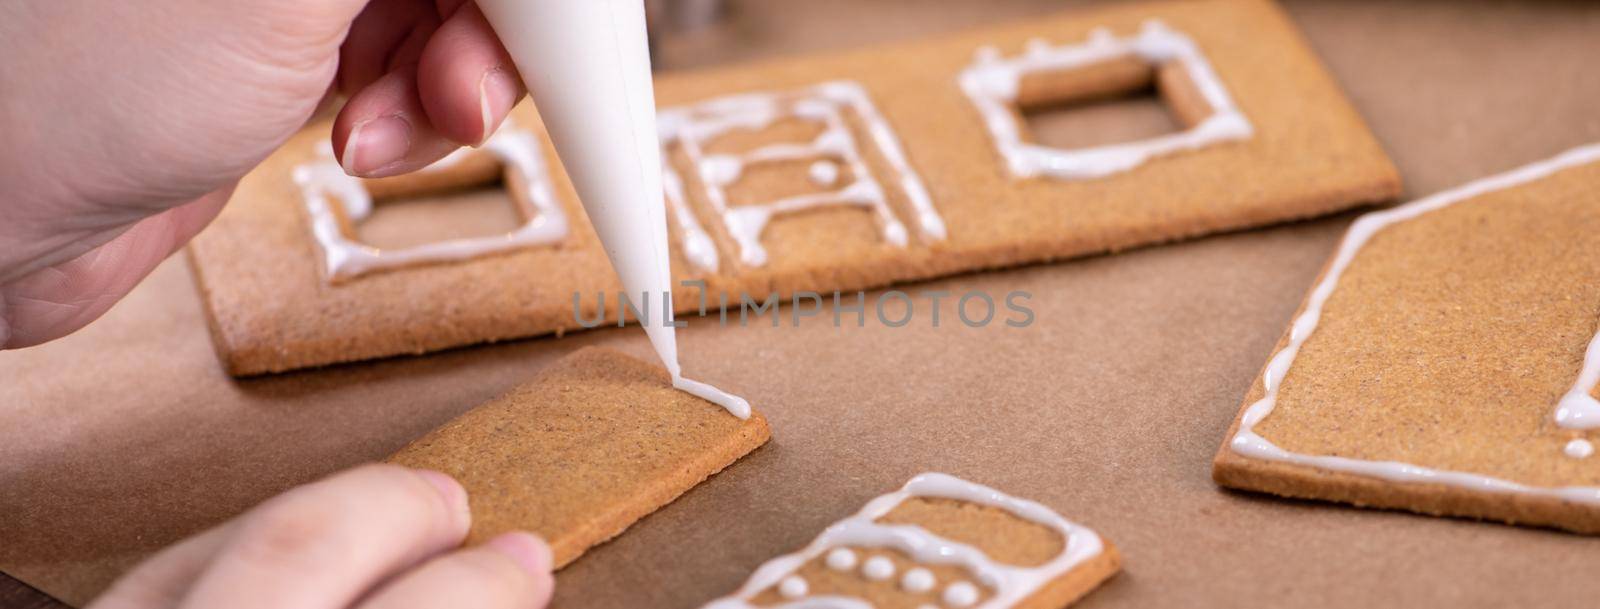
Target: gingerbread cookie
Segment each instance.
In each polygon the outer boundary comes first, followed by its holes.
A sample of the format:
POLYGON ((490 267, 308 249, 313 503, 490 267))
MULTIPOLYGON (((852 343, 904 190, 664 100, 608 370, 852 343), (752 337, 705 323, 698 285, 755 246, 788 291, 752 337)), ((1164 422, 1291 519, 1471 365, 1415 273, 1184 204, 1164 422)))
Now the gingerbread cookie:
MULTIPOLYGON (((1094 254, 1329 213, 1398 195, 1399 179, 1386 155, 1285 15, 1266 0, 1207 0, 1122 6, 990 28, 934 40, 662 77, 656 84, 674 276, 704 280, 712 303, 718 292, 759 301, 804 292, 853 291, 954 273, 1094 254), (1025 116, 1038 109, 1148 88, 1156 89, 1181 126, 1176 132, 1138 141, 1078 149, 1056 149, 1036 139, 1025 116)), ((563 331, 619 315, 616 281, 531 108, 522 107, 501 140, 407 181, 378 184, 342 177, 325 154, 328 124, 313 125, 245 179, 231 205, 189 250, 220 354, 229 372, 240 376, 563 331), (485 162, 500 162, 523 225, 509 236, 384 251, 352 237, 352 228, 384 195, 411 195, 484 173, 485 162)), ((685 287, 673 294, 678 312, 698 309, 702 291, 685 287)), ((433 224, 462 222, 442 213, 433 224)))
POLYGON ((872 500, 858 514, 832 525, 801 551, 776 558, 762 565, 736 594, 708 603, 705 609, 752 609, 756 607, 840 607, 852 609, 975 608, 1059 609, 1073 602, 1116 573, 1121 565, 1116 548, 1093 531, 1067 520, 1041 504, 1012 497, 998 491, 938 472, 913 477, 901 490, 872 500))
POLYGON ((459 480, 469 493, 473 519, 469 541, 486 539, 510 529, 531 530, 549 541, 557 567, 567 565, 591 547, 604 542, 769 440, 768 424, 758 412, 742 420, 718 406, 672 388, 666 372, 611 349, 584 348, 556 363, 532 382, 472 410, 407 446, 389 459, 393 463, 445 472, 459 480))
POLYGON ((1215 460, 1214 477, 1223 486, 1290 496, 1600 533, 1600 459, 1591 457, 1600 422, 1600 404, 1594 397, 1600 365, 1600 145, 1592 145, 1357 220, 1266 365, 1215 460))

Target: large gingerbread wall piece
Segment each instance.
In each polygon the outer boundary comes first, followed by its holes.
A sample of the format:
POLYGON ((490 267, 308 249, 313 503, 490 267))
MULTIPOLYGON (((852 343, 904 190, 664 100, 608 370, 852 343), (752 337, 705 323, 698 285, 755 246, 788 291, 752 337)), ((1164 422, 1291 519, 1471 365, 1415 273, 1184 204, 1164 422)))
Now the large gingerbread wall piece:
POLYGON ((1215 461, 1214 475, 1220 485, 1275 494, 1600 533, 1600 458, 1592 457, 1600 421, 1600 402, 1593 397, 1600 374, 1600 145, 1591 145, 1356 220, 1249 393, 1215 461))
MULTIPOLYGON (((1296 29, 1275 4, 1260 0, 1208 0, 1134 5, 1077 13, 920 42, 661 77, 657 85, 675 278, 704 280, 710 292, 766 294, 863 289, 949 274, 1094 254, 1324 214, 1395 197, 1401 188, 1394 166, 1296 29), (1034 140, 1023 114, 1037 108, 1153 87, 1177 119, 1178 131, 1145 140, 1078 149, 1055 149, 1034 140)), ((617 283, 532 108, 523 107, 495 145, 409 179, 372 183, 329 175, 326 124, 312 125, 245 179, 229 207, 189 250, 220 356, 230 374, 249 375, 561 332, 599 314, 598 292, 612 295, 604 309, 615 319, 617 283), (394 251, 359 243, 352 228, 381 196, 437 188, 465 172, 494 176, 501 166, 522 226, 505 241, 466 240, 394 251)), ((680 312, 698 307, 700 290, 682 287, 673 297, 680 312)))

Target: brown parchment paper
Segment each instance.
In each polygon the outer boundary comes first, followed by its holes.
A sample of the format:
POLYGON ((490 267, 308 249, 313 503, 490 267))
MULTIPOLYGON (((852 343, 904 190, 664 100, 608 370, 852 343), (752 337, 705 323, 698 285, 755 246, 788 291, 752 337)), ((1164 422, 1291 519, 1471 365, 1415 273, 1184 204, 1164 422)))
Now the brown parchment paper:
MULTIPOLYGON (((920 471, 940 469, 1040 501, 1112 538, 1125 553, 1126 570, 1079 606, 1591 606, 1600 595, 1600 540, 1542 531, 1221 492, 1210 482, 1210 460, 1250 383, 1351 216, 1347 216, 1066 263, 963 276, 905 287, 908 291, 1028 290, 1037 322, 1029 328, 962 327, 948 298, 936 329, 924 297, 910 326, 833 327, 829 309, 799 326, 718 327, 714 320, 691 320, 680 340, 686 372, 746 396, 770 417, 774 441, 558 574, 557 607, 691 607, 732 590, 762 561, 806 543, 819 530, 920 471)), ((243 381, 223 375, 212 350, 187 268, 175 257, 100 321, 72 337, 35 349, 0 353, 0 570, 80 606, 141 557, 295 484, 389 453, 427 430, 535 375, 551 360, 585 345, 604 344, 650 355, 638 329, 610 329, 243 381)), ((1600 139, 1600 7, 1582 3, 1288 2, 1292 13, 1394 157, 1412 193, 1427 193, 1600 139)), ((726 25, 670 39, 659 49, 658 64, 668 69, 899 39, 1064 9, 1062 2, 1022 1, 736 2, 726 25)))

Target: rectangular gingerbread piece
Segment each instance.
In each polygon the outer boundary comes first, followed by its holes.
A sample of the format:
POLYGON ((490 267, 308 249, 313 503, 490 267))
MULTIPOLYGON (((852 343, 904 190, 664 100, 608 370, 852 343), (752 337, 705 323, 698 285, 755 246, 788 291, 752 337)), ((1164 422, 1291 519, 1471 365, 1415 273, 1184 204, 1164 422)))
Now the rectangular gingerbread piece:
POLYGON ((996 490, 941 473, 926 473, 913 478, 901 490, 874 499, 856 514, 829 527, 804 549, 763 563, 737 593, 710 603, 704 609, 754 609, 758 607, 833 607, 851 609, 981 608, 986 609, 1061 609, 1083 596, 1120 570, 1120 556, 1113 545, 1093 531, 1069 521, 1041 504, 1009 496, 996 490))
POLYGON ((1363 218, 1355 222, 1276 348, 1214 460, 1214 478, 1222 486, 1296 497, 1600 533, 1600 459, 1592 456, 1600 422, 1600 404, 1593 395, 1600 373, 1600 145, 1592 145, 1363 218))
POLYGON ((534 381, 466 413, 407 446, 388 460, 397 464, 441 471, 455 477, 469 493, 473 520, 469 541, 483 540, 509 530, 529 530, 549 541, 557 567, 570 563, 588 549, 607 540, 765 443, 771 437, 766 421, 758 412, 743 421, 716 405, 672 388, 665 371, 613 350, 593 347, 580 350, 552 365, 534 381))
MULTIPOLYGON (((1043 18, 924 41, 659 77, 656 90, 674 278, 703 281, 711 303, 724 292, 736 308, 744 292, 757 302, 802 291, 852 291, 961 272, 1083 256, 1320 215, 1394 197, 1401 187, 1393 164, 1287 16, 1268 0, 1204 0, 1124 5, 1043 18), (1177 131, 1134 141, 1079 148, 1048 145, 1028 116, 1085 100, 1153 89, 1169 108, 1177 131)), ((249 375, 559 332, 618 311, 615 277, 533 108, 525 104, 489 143, 402 181, 370 182, 344 176, 330 151, 327 122, 307 127, 243 181, 229 207, 188 249, 216 346, 229 374, 249 375), (360 233, 393 199, 494 176, 498 167, 520 222, 512 233, 397 247, 373 246, 360 233)), ((447 229, 471 224, 481 213, 466 209, 453 217, 445 208, 417 224, 447 229)), ((681 313, 700 307, 702 290, 680 286, 672 300, 681 313)))

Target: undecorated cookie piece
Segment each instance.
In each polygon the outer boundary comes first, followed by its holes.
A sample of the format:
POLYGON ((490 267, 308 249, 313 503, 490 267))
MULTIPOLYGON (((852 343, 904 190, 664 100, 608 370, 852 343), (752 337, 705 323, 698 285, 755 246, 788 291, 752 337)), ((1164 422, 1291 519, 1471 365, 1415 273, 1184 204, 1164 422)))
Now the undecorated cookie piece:
POLYGON ((557 568, 568 564, 590 548, 609 539, 766 442, 771 432, 759 412, 742 421, 716 405, 672 388, 666 371, 610 349, 585 348, 559 361, 532 382, 472 410, 407 446, 388 460, 396 464, 437 470, 453 476, 468 490, 473 520, 468 542, 482 541, 508 530, 530 530, 550 543, 557 568))
POLYGON ((1600 405, 1593 396, 1600 370, 1600 143, 1359 219, 1351 228, 1244 401, 1244 407, 1215 459, 1214 476, 1219 485, 1286 496, 1560 528, 1591 534, 1600 533, 1600 458, 1592 455, 1594 442, 1600 441, 1600 405))
POLYGON ((1058 609, 1072 603, 1118 571, 1121 560, 1114 546, 1093 531, 1065 519, 1041 504, 1012 497, 993 489, 944 474, 927 472, 912 479, 900 491, 876 498, 855 515, 829 527, 803 550, 770 560, 759 568, 736 594, 709 603, 705 609, 750 609, 754 607, 831 607, 853 609, 989 608, 1058 609))

